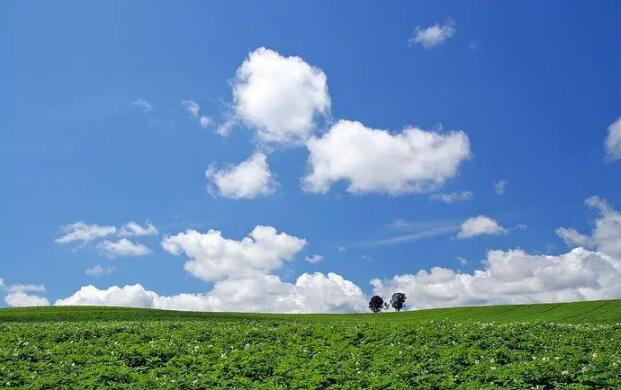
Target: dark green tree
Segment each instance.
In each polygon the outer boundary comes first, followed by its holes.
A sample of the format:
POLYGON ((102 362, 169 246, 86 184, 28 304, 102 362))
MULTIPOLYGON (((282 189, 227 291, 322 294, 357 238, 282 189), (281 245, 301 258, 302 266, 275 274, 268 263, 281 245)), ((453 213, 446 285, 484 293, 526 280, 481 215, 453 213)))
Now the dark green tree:
POLYGON ((399 292, 392 294, 391 300, 390 302, 392 307, 398 312, 402 310, 405 305, 406 297, 407 299, 406 294, 399 292))
POLYGON ((376 295, 371 298, 369 302, 369 309, 374 313, 381 311, 383 307, 384 301, 381 297, 376 295))

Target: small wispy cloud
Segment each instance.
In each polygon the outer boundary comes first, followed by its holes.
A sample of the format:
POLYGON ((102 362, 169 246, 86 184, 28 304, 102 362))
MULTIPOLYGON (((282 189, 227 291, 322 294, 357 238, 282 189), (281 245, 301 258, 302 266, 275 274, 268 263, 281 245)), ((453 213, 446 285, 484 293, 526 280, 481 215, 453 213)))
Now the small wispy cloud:
POLYGON ((441 45, 454 35, 456 31, 455 26, 455 20, 449 19, 443 24, 437 23, 428 27, 417 26, 414 35, 409 40, 409 44, 418 44, 427 49, 441 45))
POLYGON ((508 183, 509 182, 505 180, 501 180, 497 182, 495 182, 493 183, 494 189, 497 195, 503 195, 505 194, 506 186, 508 183))
POLYGON ((192 100, 182 100, 181 103, 182 105, 190 115, 191 117, 196 119, 201 127, 205 128, 212 124, 213 120, 209 117, 205 115, 201 114, 200 107, 196 101, 192 100))
POLYGON ((150 112, 154 111, 154 108, 152 104, 145 99, 141 98, 138 98, 131 103, 131 105, 137 107, 141 109, 145 112, 150 112))
POLYGON ((98 277, 100 277, 108 274, 112 272, 114 269, 113 267, 107 267, 105 268, 99 265, 95 265, 94 267, 89 268, 85 270, 85 274, 89 276, 98 277))
POLYGON ((440 222, 431 222, 413 223, 409 222, 408 225, 400 228, 402 230, 409 230, 408 233, 398 235, 380 239, 368 241, 359 245, 365 247, 372 247, 396 245, 430 238, 443 235, 448 235, 458 231, 460 228, 460 224, 453 221, 442 221, 440 222))
POLYGON ((315 254, 311 256, 306 256, 305 259, 306 262, 313 264, 317 263, 323 260, 323 256, 316 254, 315 254))
POLYGON ((461 192, 445 193, 437 193, 430 196, 430 200, 446 203, 451 203, 468 200, 472 199, 473 194, 469 191, 459 191, 461 192))

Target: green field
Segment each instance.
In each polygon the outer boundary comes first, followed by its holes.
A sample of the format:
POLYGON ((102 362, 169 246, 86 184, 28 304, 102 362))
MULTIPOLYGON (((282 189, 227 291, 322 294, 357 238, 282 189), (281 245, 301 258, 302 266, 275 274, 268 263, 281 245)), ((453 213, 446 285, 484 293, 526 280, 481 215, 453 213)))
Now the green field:
POLYGON ((69 388, 115 387, 120 388, 444 388, 617 388, 621 387, 621 300, 563 304, 521 305, 425 310, 401 313, 341 315, 287 315, 183 312, 140 309, 83 307, 0 309, 0 387, 69 388))

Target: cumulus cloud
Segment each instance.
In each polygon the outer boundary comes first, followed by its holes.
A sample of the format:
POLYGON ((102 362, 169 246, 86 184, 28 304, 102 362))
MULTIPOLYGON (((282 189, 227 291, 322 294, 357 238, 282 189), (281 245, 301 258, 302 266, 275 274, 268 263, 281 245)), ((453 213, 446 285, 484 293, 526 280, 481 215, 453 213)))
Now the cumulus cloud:
POLYGON ((215 166, 211 166, 206 172, 206 176, 210 184, 210 192, 219 196, 236 199, 250 199, 271 194, 277 189, 277 183, 270 171, 266 155, 262 153, 256 153, 248 159, 235 166, 231 166, 218 170, 215 166))
POLYGON ((422 270, 415 274, 399 275, 387 280, 375 279, 371 281, 375 294, 387 297, 395 291, 405 292, 413 308, 426 308, 494 304, 517 304, 605 299, 617 298, 621 296, 621 262, 601 252, 594 252, 581 248, 576 248, 570 252, 556 256, 533 255, 520 250, 511 250, 507 251, 495 250, 488 253, 483 269, 468 273, 460 273, 445 268, 435 267, 428 271, 422 270))
POLYGON ((144 245, 139 243, 135 243, 131 241, 126 238, 123 238, 117 241, 112 241, 106 240, 100 243, 98 247, 104 254, 110 257, 123 256, 143 256, 152 253, 150 249, 144 245))
POLYGON ((595 220, 593 230, 590 236, 580 233, 574 229, 568 228, 560 228, 556 230, 557 235, 563 239, 568 246, 573 247, 581 246, 603 252, 611 256, 621 259, 621 214, 615 209, 605 200, 596 196, 593 196, 586 199, 585 204, 589 207, 599 212, 599 217, 595 220))
POLYGON ((158 231, 155 226, 148 222, 147 221, 143 227, 138 223, 133 221, 132 220, 119 229, 118 235, 122 237, 137 236, 144 236, 157 235, 158 231))
POLYGON ((432 200, 441 202, 446 203, 451 203, 468 200, 472 199, 472 192, 468 191, 460 191, 462 192, 444 193, 439 193, 431 195, 430 198, 432 200))
POLYGON ((149 112, 154 111, 154 109, 151 103, 144 99, 140 98, 135 100, 131 103, 132 105, 141 109, 145 112, 149 112))
POLYGON ((620 117, 608 127, 608 133, 605 142, 605 146, 607 159, 611 161, 621 159, 621 117, 620 117))
POLYGON ((218 281, 210 292, 203 294, 181 294, 170 296, 161 296, 138 285, 119 287, 115 286, 100 290, 93 286, 84 286, 70 297, 56 301, 56 305, 96 305, 140 307, 183 310, 208 311, 225 311, 303 313, 344 312, 364 311, 366 304, 366 297, 356 285, 336 274, 304 273, 293 283, 283 282, 278 276, 265 274, 247 278, 218 281))
POLYGON ((38 295, 32 294, 32 292, 39 293, 45 292, 45 286, 38 284, 18 284, 6 285, 1 277, 0 280, 0 290, 4 290, 7 294, 4 299, 6 304, 12 307, 43 306, 49 305, 49 301, 44 297, 38 295))
POLYGON ((306 244, 306 240, 277 231, 274 227, 266 226, 256 226, 248 236, 239 241, 222 237, 221 231, 211 230, 204 234, 191 229, 173 236, 166 237, 162 242, 162 247, 168 252, 174 255, 184 254, 190 258, 184 265, 184 269, 200 279, 211 281, 228 278, 242 278, 264 273, 281 267, 285 261, 290 261, 306 244))
POLYGON ((83 222, 77 222, 62 227, 63 235, 54 241, 61 244, 71 243, 76 241, 87 242, 100 238, 115 234, 117 230, 115 226, 100 226, 95 224, 89 225, 83 222))
POLYGON ((418 26, 414 34, 409 41, 412 44, 418 44, 426 48, 430 48, 438 46, 445 42, 455 34, 455 22, 450 19, 443 24, 437 23, 431 26, 425 28, 418 26))
POLYGON ((396 134, 383 130, 369 128, 358 122, 341 120, 320 138, 311 138, 307 144, 310 154, 308 160, 309 173, 303 180, 303 187, 310 192, 326 193, 333 183, 343 180, 348 181, 348 191, 352 193, 380 192, 394 194, 429 191, 439 187, 456 174, 461 163, 470 157, 470 141, 463 131, 441 133, 409 127, 396 134))
POLYGON ((6 304, 12 307, 20 307, 43 306, 48 306, 49 302, 47 298, 23 292, 14 292, 7 295, 4 300, 6 304))
POLYGON ((493 219, 484 215, 480 215, 468 219, 462 223, 461 228, 457 235, 457 237, 462 239, 469 238, 481 235, 498 235, 507 233, 507 230, 500 225, 493 219))
POLYGON ((181 104, 186 110, 192 118, 196 119, 201 127, 205 128, 212 124, 213 120, 209 117, 205 115, 201 114, 200 107, 198 103, 192 100, 182 100, 181 104))
POLYGON ((311 66, 298 56, 285 57, 274 51, 263 47, 253 51, 237 70, 232 83, 234 100, 234 116, 256 130, 258 140, 263 143, 274 144, 301 144, 311 136, 317 125, 316 118, 329 115, 331 102, 327 86, 327 78, 321 69, 311 66))

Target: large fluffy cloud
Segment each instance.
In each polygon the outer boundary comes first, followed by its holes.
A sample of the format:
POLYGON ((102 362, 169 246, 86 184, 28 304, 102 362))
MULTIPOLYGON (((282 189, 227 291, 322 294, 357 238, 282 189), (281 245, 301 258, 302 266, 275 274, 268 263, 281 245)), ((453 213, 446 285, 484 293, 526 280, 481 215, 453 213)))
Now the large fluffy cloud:
POLYGON ((0 280, 0 290, 4 290, 7 294, 4 299, 5 303, 10 306, 15 307, 40 306, 45 306, 49 305, 49 301, 44 297, 39 295, 31 294, 32 292, 39 293, 45 292, 45 286, 38 284, 20 284, 6 285, 1 277, 0 280))
POLYGON ((221 281, 217 282, 208 294, 181 294, 170 296, 161 296, 138 285, 120 287, 114 286, 107 289, 98 289, 93 286, 84 286, 70 297, 56 301, 56 305, 97 305, 141 307, 184 310, 207 311, 279 312, 301 313, 344 312, 361 311, 365 309, 366 298, 360 288, 336 274, 306 273, 299 277, 295 283, 284 282, 276 275, 258 275, 254 277, 221 281))
POLYGON ((559 228, 556 232, 569 246, 574 247, 582 246, 588 248, 597 250, 621 259, 621 214, 611 206, 605 200, 595 196, 592 196, 585 200, 586 205, 598 211, 600 215, 595 221, 593 230, 590 236, 580 233, 574 229, 570 228, 559 228))
POLYGON ((299 57, 285 57, 274 51, 264 48, 259 48, 252 52, 237 70, 233 83, 234 107, 236 117, 257 130, 257 138, 262 143, 301 144, 311 135, 316 126, 316 117, 329 115, 331 102, 328 92, 326 75, 318 68, 311 66, 299 57))
POLYGON ((277 185, 269 168, 265 154, 261 153, 256 153, 248 159, 235 166, 223 168, 219 170, 214 166, 210 167, 205 173, 210 183, 210 192, 219 196, 236 199, 250 199, 258 196, 271 194, 276 189, 277 185))
POLYGON ((49 302, 47 298, 36 295, 30 294, 23 292, 14 292, 8 294, 4 299, 6 304, 13 307, 20 307, 43 306, 48 306, 49 302))
POLYGON ((609 160, 616 160, 621 159, 621 116, 607 128, 608 132, 605 142, 606 155, 609 160))
POLYGON ((185 270, 197 277, 204 280, 211 281, 228 278, 242 278, 262 274, 281 267, 285 261, 289 261, 306 245, 306 241, 297 237, 289 235, 283 232, 279 233, 274 227, 264 226, 256 226, 248 236, 239 241, 222 237, 221 231, 211 230, 204 234, 191 229, 173 236, 166 237, 162 242, 163 248, 168 252, 175 255, 184 254, 190 258, 184 265, 185 270))
POLYGON ((348 191, 353 193, 382 192, 393 194, 433 190, 455 176, 462 161, 470 157, 470 144, 467 135, 461 131, 441 133, 408 127, 400 133, 392 134, 385 130, 368 128, 359 122, 341 120, 320 138, 311 138, 307 144, 310 153, 308 163, 310 173, 303 179, 304 188, 310 191, 324 193, 328 191, 333 183, 342 180, 348 181, 348 191))
POLYGON ((412 274, 399 275, 389 280, 376 279, 371 282, 375 293, 387 297, 397 290, 407 293, 409 305, 414 308, 425 308, 493 304, 511 304, 591 300, 617 298, 621 296, 621 261, 600 252, 594 252, 581 248, 576 248, 570 252, 556 256, 531 255, 521 250, 501 251, 497 250, 489 252, 483 269, 468 273, 459 273, 449 269, 438 267, 412 274))
POLYGON ((508 231, 500 225, 496 220, 484 215, 480 215, 468 219, 462 223, 460 230, 457 235, 457 237, 462 239, 475 237, 481 235, 497 235, 504 234, 508 231))

